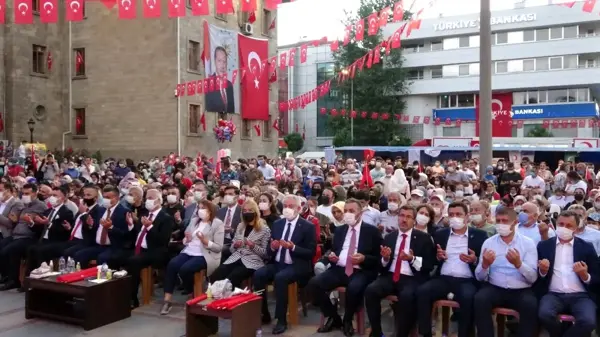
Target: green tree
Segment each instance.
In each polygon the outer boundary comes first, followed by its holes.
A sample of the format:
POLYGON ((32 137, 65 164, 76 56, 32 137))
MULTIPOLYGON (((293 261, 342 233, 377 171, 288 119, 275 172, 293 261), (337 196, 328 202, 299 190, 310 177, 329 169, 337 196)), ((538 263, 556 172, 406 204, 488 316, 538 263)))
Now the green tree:
POLYGON ((527 134, 527 137, 553 137, 552 133, 550 132, 546 129, 539 126, 535 126, 534 128, 530 130, 527 134))
MULTIPOLYGON (((344 97, 343 106, 349 111, 353 101, 353 110, 358 112, 358 116, 351 122, 348 112, 345 116, 329 117, 328 126, 334 135, 334 146, 355 145, 385 146, 398 144, 398 139, 404 138, 400 123, 394 118, 394 114, 402 113, 406 107, 403 97, 409 92, 408 87, 410 83, 407 79, 407 70, 402 67, 403 60, 400 49, 394 49, 387 57, 382 47, 381 61, 368 69, 366 63, 362 71, 356 69, 354 78, 346 81, 337 86, 344 97), (366 118, 359 116, 361 111, 384 113, 388 113, 390 118, 386 120, 366 118), (351 132, 351 123, 353 123, 353 143, 351 132)), ((369 50, 380 45, 385 40, 380 29, 377 35, 368 36, 367 29, 369 24, 365 23, 364 41, 356 41, 355 36, 356 32, 352 30, 350 42, 347 46, 340 45, 339 50, 333 54, 337 69, 344 69, 366 54, 369 50)), ((359 18, 365 18, 373 12, 379 12, 386 7, 393 8, 394 0, 362 0, 357 15, 348 15, 343 24, 354 26, 359 18)), ((337 82, 337 78, 332 80, 332 88, 337 82)), ((405 20, 411 15, 406 11, 405 20)))
POLYGON ((288 151, 294 152, 298 152, 302 149, 304 145, 304 141, 302 137, 299 133, 288 133, 284 138, 285 143, 286 141, 288 151))

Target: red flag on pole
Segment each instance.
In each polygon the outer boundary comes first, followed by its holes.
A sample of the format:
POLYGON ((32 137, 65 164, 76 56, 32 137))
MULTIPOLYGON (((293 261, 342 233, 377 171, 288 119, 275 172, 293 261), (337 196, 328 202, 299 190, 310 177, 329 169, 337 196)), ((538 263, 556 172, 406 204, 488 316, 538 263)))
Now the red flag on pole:
POLYGON ((49 51, 47 57, 46 61, 47 65, 48 72, 50 72, 52 68, 53 60, 51 51, 49 51))
POLYGON ((84 64, 84 59, 82 54, 80 53, 82 52, 77 51, 76 54, 76 62, 75 67, 76 65, 76 71, 79 72, 79 71, 84 64))
POLYGON ((17 24, 33 24, 32 0, 15 0, 14 5, 14 22, 17 24))
POLYGON ((0 24, 4 24, 6 20, 5 19, 5 15, 6 1, 4 0, 0 0, 0 24))
POLYGON ((357 23, 355 27, 356 27, 355 33, 355 37, 356 41, 362 41, 364 37, 364 19, 360 19, 357 23))
MULTIPOLYGON (((361 187, 366 187, 370 188, 374 185, 370 172, 368 165, 364 165, 362 178, 360 184, 361 187)), ((366 149, 365 151, 364 149, 364 159, 367 163, 373 158, 374 158, 375 153, 374 151, 370 149, 366 149)))
POLYGON ((66 17, 67 21, 75 22, 78 21, 82 21, 83 19, 83 0, 67 0, 66 5, 66 17))
POLYGON ((40 21, 43 23, 56 23, 58 20, 58 1, 56 0, 47 0, 43 2, 42 7, 39 11, 40 11, 40 21))
POLYGON ((168 17, 173 18, 180 17, 184 17, 186 12, 185 4, 184 4, 182 0, 172 0, 168 1, 168 17))
POLYGON ((271 23, 268 29, 271 30, 276 28, 276 19, 274 18, 271 23))
POLYGON ((238 34, 238 44, 240 60, 240 67, 247 68, 247 72, 245 78, 240 79, 241 87, 241 103, 242 109, 241 114, 243 119, 268 120, 269 116, 269 87, 268 83, 269 75, 267 69, 263 69, 262 62, 267 60, 268 56, 268 40, 257 39, 238 34))
POLYGON ((33 142, 31 145, 31 162, 32 170, 35 172, 33 173, 37 172, 37 161, 35 157, 35 148, 33 142))
POLYGON ((118 2, 118 18, 121 19, 127 19, 125 20, 135 19, 137 15, 137 10, 136 6, 137 0, 121 0, 119 1, 118 2))
MULTIPOLYGON (((155 0, 144 0, 146 1, 142 1, 143 5, 143 16, 146 18, 160 18, 161 16, 161 1, 155 0)), ((194 2, 196 1, 192 2, 192 7, 196 3, 194 2)), ((191 11, 194 13, 194 6, 191 11)), ((204 0, 195 0, 201 2, 204 0)), ((207 11, 206 16, 208 13, 207 11)))

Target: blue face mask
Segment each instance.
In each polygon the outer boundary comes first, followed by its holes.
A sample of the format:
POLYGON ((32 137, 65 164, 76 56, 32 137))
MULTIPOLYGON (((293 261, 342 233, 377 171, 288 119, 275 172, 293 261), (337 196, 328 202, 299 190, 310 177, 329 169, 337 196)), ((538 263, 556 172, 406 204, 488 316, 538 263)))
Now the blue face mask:
POLYGON ((533 179, 534 178, 536 177, 536 173, 535 172, 531 172, 530 175, 533 179))
POLYGON ((258 163, 258 165, 263 166, 264 165, 264 161, 263 160, 259 160, 258 163))
POLYGON ((529 221, 529 217, 528 214, 524 213, 525 212, 520 212, 518 216, 518 220, 519 224, 525 224, 529 221))

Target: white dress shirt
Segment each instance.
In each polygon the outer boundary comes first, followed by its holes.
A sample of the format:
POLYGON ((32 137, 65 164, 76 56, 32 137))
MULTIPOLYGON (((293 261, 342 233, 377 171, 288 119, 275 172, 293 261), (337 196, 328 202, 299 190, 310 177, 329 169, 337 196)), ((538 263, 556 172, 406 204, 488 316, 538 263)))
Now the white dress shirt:
POLYGON ((538 188, 542 190, 545 190, 545 185, 546 185, 543 178, 542 178, 537 175, 534 177, 529 176, 531 175, 527 175, 523 180, 521 187, 521 189, 530 188, 538 188))
MULTIPOLYGON (((231 227, 236 210, 238 206, 237 202, 233 206, 229 206, 225 214, 225 216, 223 220, 224 222, 225 227, 231 227), (230 214, 230 218, 228 220, 228 214, 230 214), (229 220, 229 222, 225 221, 229 220)), ((232 238, 232 233, 230 232, 226 232, 225 234, 225 238, 230 239, 232 238)))
MULTIPOLYGON (((146 228, 146 235, 143 236, 141 247, 144 249, 148 249, 146 237, 147 239, 147 232, 148 232, 152 229, 153 225, 152 223, 151 225, 146 228)), ((153 211, 149 213, 148 217, 153 223, 161 209, 160 208, 157 210, 153 211)), ((142 227, 137 236, 135 243, 136 246, 138 244, 137 243, 144 230, 144 226, 142 224, 142 227)))
MULTIPOLYGON (((410 251, 410 246, 412 237, 412 233, 413 229, 411 228, 410 230, 404 233, 403 232, 399 232, 397 240, 395 246, 393 254, 394 257, 388 271, 394 273, 398 258, 400 253, 399 250, 401 245, 402 239, 402 235, 405 234, 406 235, 405 244, 403 251, 408 254, 410 251)), ((401 266, 401 274, 409 276, 413 276, 411 265, 418 271, 422 268, 422 257, 414 256, 412 262, 402 261, 401 266)), ((383 266, 387 266, 387 262, 382 259, 381 263, 383 266)))
POLYGON ((451 229, 446 248, 447 259, 443 264, 440 273, 442 275, 460 278, 472 278, 470 266, 466 263, 460 260, 460 254, 468 254, 468 230, 463 234, 457 234, 451 229))
MULTIPOLYGON (((288 224, 291 224, 290 229, 290 233, 287 241, 291 241, 297 222, 299 218, 298 214, 295 219, 291 221, 287 221, 287 218, 286 220, 284 229, 282 235, 281 240, 285 240, 285 239, 287 235, 288 228, 288 224)), ((293 262, 290 253, 290 249, 286 249, 286 254, 284 258, 284 263, 287 264, 292 264, 293 262)), ((283 248, 280 246, 276 254, 275 258, 277 262, 280 262, 280 253, 283 248)), ((294 247, 295 249, 295 244, 294 247)))
POLYGON ((367 206, 362 215, 362 220, 366 223, 376 226, 380 224, 381 220, 380 221, 381 212, 378 210, 370 206, 367 206))
MULTIPOLYGON (((358 250, 358 245, 362 220, 358 224, 353 227, 349 226, 348 230, 344 239, 344 242, 339 257, 337 264, 339 266, 344 267, 346 266, 346 262, 350 247, 352 233, 352 229, 356 229, 355 242, 355 247, 356 251, 354 253, 358 250)), ((359 265, 355 265, 354 268, 360 269, 359 265)))
POLYGON ((50 238, 49 237, 49 231, 53 224, 53 220, 57 217, 59 209, 64 205, 62 204, 60 204, 52 209, 51 213, 49 214, 48 221, 49 221, 48 226, 46 230, 43 238, 46 239, 50 238))
POLYGON ((4 202, 0 204, 0 213, 1 215, 4 211, 7 205, 10 201, 11 200, 15 197, 11 196, 9 199, 4 202))
POLYGON ((596 252, 596 254, 600 256, 600 231, 586 226, 581 233, 579 233, 575 234, 575 236, 580 238, 587 242, 591 243, 594 247, 596 252))
MULTIPOLYGON (((196 225, 196 228, 192 232, 190 241, 184 240, 184 243, 186 246, 181 253, 184 253, 190 256, 205 256, 205 248, 202 242, 198 237, 198 233, 201 233, 209 224, 203 221, 199 221, 196 225)), ((210 246, 210 241, 209 244, 210 246)))
POLYGON ((89 214, 96 205, 96 203, 88 208, 88 212, 85 212, 81 214, 77 217, 75 221, 75 226, 71 229, 73 237, 79 239, 83 239, 82 230, 83 222, 82 217, 88 214, 89 214))
MULTIPOLYGON (((556 243, 555 259, 553 267, 553 274, 549 289, 550 292, 561 293, 573 293, 586 292, 585 288, 581 282, 579 277, 573 270, 574 259, 573 250, 574 239, 566 243, 562 243, 557 238, 556 243)), ((590 277, 587 278, 586 284, 590 282, 590 277)), ((544 277, 547 275, 540 275, 540 276, 544 277)))
MULTIPOLYGON (((101 244, 101 240, 102 232, 104 227, 101 225, 99 225, 96 234, 96 243, 100 245, 101 244)), ((119 204, 118 203, 113 206, 108 210, 106 210, 101 219, 106 220, 108 215, 108 211, 110 210, 111 217, 113 215, 116 208, 119 204)), ((111 237, 107 236, 106 241, 106 245, 111 245, 110 238, 111 237)))

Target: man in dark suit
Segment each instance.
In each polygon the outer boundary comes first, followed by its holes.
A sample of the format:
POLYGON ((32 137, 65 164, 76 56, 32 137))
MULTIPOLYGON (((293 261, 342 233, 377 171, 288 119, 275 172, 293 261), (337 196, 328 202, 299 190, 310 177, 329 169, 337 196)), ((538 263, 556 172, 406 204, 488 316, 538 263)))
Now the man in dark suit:
POLYGON ((448 213, 450 228, 442 228, 433 235, 437 250, 438 267, 435 278, 420 286, 417 293, 418 322, 419 330, 424 337, 431 337, 431 312, 433 303, 438 300, 447 298, 448 293, 454 293, 454 300, 460 304, 459 327, 458 337, 468 337, 473 321, 473 299, 477 291, 474 271, 477 265, 477 257, 480 253, 481 247, 487 238, 487 233, 479 229, 466 226, 468 210, 465 204, 456 202, 449 205, 448 213))
POLYGON ((231 255, 230 248, 233 236, 241 220, 241 208, 238 204, 240 189, 233 185, 225 186, 224 192, 223 203, 225 206, 218 210, 216 217, 224 222, 225 234, 221 261, 224 261, 231 255))
POLYGON ((119 203, 119 190, 113 186, 106 186, 103 190, 103 205, 106 209, 98 224, 94 224, 91 231, 93 236, 95 237, 93 246, 81 250, 75 254, 75 260, 81 264, 82 268, 86 268, 91 260, 96 260, 98 265, 116 260, 122 260, 125 248, 131 246, 128 241, 130 238, 129 229, 127 223, 127 214, 129 211, 119 203))
POLYGON ((378 337, 382 336, 381 319, 381 300, 387 296, 394 295, 398 296, 397 308, 401 308, 402 312, 398 315, 394 314, 398 329, 395 336, 408 336, 416 321, 416 298, 418 286, 427 280, 435 262, 435 251, 432 239, 429 234, 413 229, 417 214, 414 207, 406 205, 401 207, 398 219, 399 231, 394 231, 386 236, 380 251, 382 271, 380 276, 368 286, 365 292, 365 304, 367 313, 372 329, 371 336, 378 337))
POLYGON ((213 91, 205 93, 206 106, 206 110, 210 112, 219 112, 234 113, 235 111, 233 85, 229 80, 225 80, 224 83, 221 82, 223 78, 227 76, 227 52, 222 46, 215 47, 214 56, 216 71, 213 77, 217 83, 221 83, 221 89, 217 84, 213 91))
POLYGON ((540 299, 538 316, 542 325, 549 333, 551 337, 565 336, 569 337, 590 336, 596 325, 596 311, 595 296, 590 292, 591 287, 600 283, 598 271, 597 258, 594 247, 589 243, 572 235, 577 231, 580 220, 579 215, 573 211, 564 211, 557 219, 556 237, 540 242, 537 247, 539 261, 538 266, 539 276, 537 285, 545 295, 540 299), (558 314, 567 313, 575 317, 575 323, 568 326, 567 330, 563 330, 563 325, 557 320, 558 314))
POLYGON ((162 264, 167 256, 169 240, 174 224, 173 218, 165 211, 161 209, 162 201, 162 195, 160 191, 155 189, 149 189, 147 193, 145 205, 149 212, 148 216, 140 218, 138 222, 134 223, 132 216, 128 213, 127 220, 128 226, 131 230, 132 237, 135 238, 135 245, 133 251, 129 251, 130 255, 125 263, 128 273, 132 278, 131 298, 133 309, 139 307, 139 301, 137 297, 140 283, 140 273, 142 269, 149 266, 162 264))
POLYGON ((269 263, 255 272, 253 278, 254 291, 263 291, 262 318, 264 323, 270 322, 271 318, 267 305, 267 297, 266 288, 270 281, 274 283, 276 303, 275 317, 278 321, 273 330, 273 334, 283 334, 287 329, 286 313, 288 304, 287 289, 289 284, 308 278, 312 271, 312 260, 316 250, 316 232, 313 224, 299 216, 301 209, 301 202, 299 197, 294 195, 286 195, 283 201, 284 206, 283 213, 284 218, 274 222, 271 233, 272 240, 267 249, 271 258, 269 263))
POLYGON ((81 250, 95 245, 95 232, 92 231, 95 225, 99 226, 100 221, 106 210, 105 208, 97 204, 99 191, 95 185, 87 185, 83 187, 83 194, 82 203, 79 207, 79 211, 77 215, 68 241, 63 244, 63 256, 68 257, 74 257, 77 252, 81 250))
POLYGON ((30 247, 27 260, 28 272, 40 266, 40 262, 48 262, 53 259, 62 255, 63 251, 63 245, 69 238, 74 216, 65 204, 67 200, 69 191, 67 185, 62 185, 53 188, 50 196, 47 200, 52 207, 44 215, 34 217, 35 222, 46 225, 41 238, 41 242, 30 247))
POLYGON ((0 184, 0 193, 1 191, 0 200, 1 201, 0 208, 0 238, 7 238, 11 236, 12 230, 16 225, 23 209, 24 205, 18 197, 18 192, 16 187, 11 182, 7 182, 0 184))
POLYGON ((332 250, 328 257, 332 267, 314 278, 309 283, 309 288, 320 308, 323 315, 327 320, 317 331, 321 333, 326 333, 341 327, 345 336, 352 336, 354 332, 352 321, 354 315, 362 305, 365 288, 377 278, 380 262, 380 255, 381 235, 377 227, 362 221, 362 207, 359 201, 355 199, 350 199, 345 202, 344 219, 346 224, 337 228, 334 235, 332 250), (342 321, 329 297, 329 292, 340 286, 346 287, 346 297, 344 317, 342 321))

